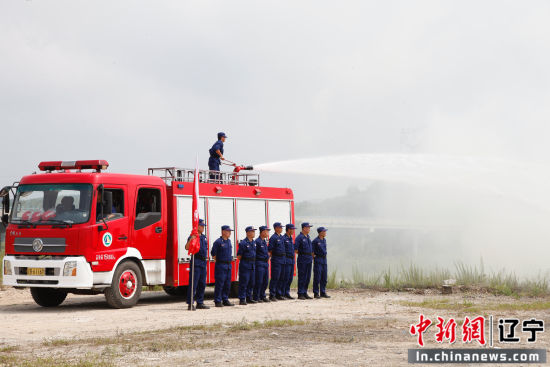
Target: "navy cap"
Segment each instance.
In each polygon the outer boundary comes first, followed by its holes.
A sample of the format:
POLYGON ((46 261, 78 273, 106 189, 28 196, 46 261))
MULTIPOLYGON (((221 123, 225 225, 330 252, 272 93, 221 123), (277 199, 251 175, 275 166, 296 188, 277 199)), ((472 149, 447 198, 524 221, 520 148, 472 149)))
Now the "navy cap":
POLYGON ((286 230, 292 229, 296 229, 295 228, 294 224, 290 223, 286 225, 286 230))
POLYGON ((318 234, 319 233, 329 230, 325 227, 318 227, 317 230, 318 234))
POLYGON ((198 225, 201 226, 206 226, 206 225, 203 219, 199 219, 198 225))
POLYGON ((226 230, 231 231, 233 231, 233 229, 231 229, 229 225, 223 225, 221 228, 222 231, 226 230))
POLYGON ((254 231, 257 229, 252 226, 248 226, 245 228, 245 232, 254 231))
POLYGON ((267 230, 270 231, 270 228, 267 226, 260 226, 259 229, 261 231, 267 230))
POLYGON ((313 226, 308 223, 310 222, 304 222, 301 224, 302 228, 307 227, 311 227, 313 226))
POLYGON ((282 228, 282 224, 279 222, 275 222, 273 225, 274 229, 275 228, 279 227, 282 228))
POLYGON ((222 139, 220 138, 225 137, 227 138, 226 134, 223 132, 219 132, 217 136, 218 136, 218 139, 222 139))

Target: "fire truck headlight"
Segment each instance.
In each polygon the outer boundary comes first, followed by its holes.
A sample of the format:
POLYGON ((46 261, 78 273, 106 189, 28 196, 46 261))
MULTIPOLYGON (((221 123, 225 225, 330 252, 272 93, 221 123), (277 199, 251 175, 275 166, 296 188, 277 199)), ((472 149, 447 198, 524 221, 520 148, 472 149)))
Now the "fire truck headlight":
POLYGON ((12 268, 10 260, 4 259, 3 266, 3 274, 6 275, 12 275, 12 268))
POLYGON ((64 264, 63 275, 64 276, 76 276, 77 274, 77 262, 75 261, 69 261, 64 264))

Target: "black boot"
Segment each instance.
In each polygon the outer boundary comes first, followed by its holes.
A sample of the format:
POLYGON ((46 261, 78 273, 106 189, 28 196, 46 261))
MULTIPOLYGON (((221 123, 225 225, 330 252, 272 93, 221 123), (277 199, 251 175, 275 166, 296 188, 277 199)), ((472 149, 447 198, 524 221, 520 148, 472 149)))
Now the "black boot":
POLYGON ((269 296, 269 301, 272 302, 276 302, 277 300, 278 299, 274 296, 269 296))
POLYGON ((198 305, 197 303, 196 309, 209 309, 210 307, 205 305, 204 303, 199 303, 198 305))
POLYGON ((239 303, 239 305, 247 305, 247 304, 246 300, 240 300, 239 303))
POLYGON ((254 304, 258 302, 250 298, 246 300, 248 304, 249 303, 254 304))
POLYGON ((332 298, 330 296, 325 293, 322 293, 321 296, 323 298, 332 298))
POLYGON ((289 294, 287 295, 283 296, 287 299, 291 300, 296 299, 289 294))
POLYGON ((317 299, 321 298, 318 294, 314 294, 314 298, 317 299))
POLYGON ((307 293, 305 294, 304 295, 305 299, 312 299, 311 295, 310 297, 307 293))
POLYGON ((221 303, 223 303, 223 306, 233 306, 235 305, 228 300, 225 300, 221 303))
POLYGON ((306 295, 300 294, 298 297, 299 300, 305 300, 308 299, 304 296, 306 295))
POLYGON ((265 297, 261 299, 262 302, 267 303, 272 302, 267 298, 265 297))
POLYGON ((221 302, 215 302, 215 307, 223 307, 223 303, 221 302))
POLYGON ((277 301, 278 300, 282 300, 281 301, 286 299, 282 296, 276 296, 277 301))

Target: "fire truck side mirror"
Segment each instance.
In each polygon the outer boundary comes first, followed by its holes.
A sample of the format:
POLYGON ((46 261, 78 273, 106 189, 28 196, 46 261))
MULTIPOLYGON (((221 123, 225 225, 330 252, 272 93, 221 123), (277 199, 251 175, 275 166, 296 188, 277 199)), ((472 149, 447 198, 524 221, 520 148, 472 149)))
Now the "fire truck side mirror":
POLYGON ((8 214, 3 214, 1 218, 1 221, 4 226, 7 226, 8 222, 8 218, 9 218, 8 214))
POLYGON ((2 211, 1 222, 5 225, 7 225, 8 221, 8 215, 10 208, 10 201, 9 192, 8 194, 2 197, 2 211))

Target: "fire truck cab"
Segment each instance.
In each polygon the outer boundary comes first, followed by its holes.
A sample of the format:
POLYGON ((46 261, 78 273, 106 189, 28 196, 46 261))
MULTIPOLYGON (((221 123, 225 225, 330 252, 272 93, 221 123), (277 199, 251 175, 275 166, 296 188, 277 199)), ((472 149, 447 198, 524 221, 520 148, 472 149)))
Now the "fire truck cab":
MULTIPOLYGON (((41 306, 52 307, 60 305, 69 293, 84 294, 104 293, 107 303, 114 308, 131 307, 137 303, 144 285, 162 285, 168 294, 183 296, 189 283, 189 257, 184 247, 192 228, 192 202, 194 170, 174 167, 150 168, 147 175, 104 173, 109 164, 101 159, 92 161, 44 162, 39 164, 40 173, 26 176, 16 185, 2 189, 4 213, 2 220, 7 223, 3 272, 3 285, 30 288, 33 299, 41 306), (9 205, 9 190, 14 194, 13 205, 9 205)), ((217 173, 199 170, 199 210, 207 225, 206 231, 209 247, 221 234, 220 227, 227 224, 236 230, 232 233, 233 252, 232 281, 238 282, 237 241, 245 237, 244 227, 249 226, 269 225, 275 222, 294 223, 294 206, 292 189, 259 186, 259 175, 254 173, 240 173, 240 169, 230 173, 217 173)), ((208 257, 207 284, 214 284, 214 260, 208 257)))

